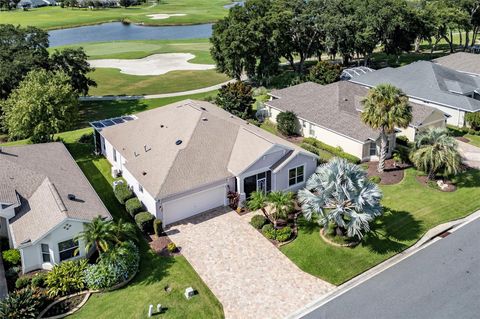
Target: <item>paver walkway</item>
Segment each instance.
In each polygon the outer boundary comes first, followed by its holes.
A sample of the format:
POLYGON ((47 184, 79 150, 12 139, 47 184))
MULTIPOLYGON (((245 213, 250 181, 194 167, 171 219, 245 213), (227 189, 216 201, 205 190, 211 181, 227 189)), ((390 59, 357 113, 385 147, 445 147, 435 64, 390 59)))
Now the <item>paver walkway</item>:
POLYGON ((463 142, 461 141, 457 141, 459 146, 459 151, 463 159, 463 162, 468 166, 473 168, 480 169, 480 148, 477 147, 468 143, 463 142))
POLYGON ((223 305, 226 318, 284 318, 307 304, 331 291, 335 286, 303 272, 257 231, 236 213, 228 209, 219 209, 197 216, 184 222, 169 227, 166 232, 177 245, 187 259, 223 305))

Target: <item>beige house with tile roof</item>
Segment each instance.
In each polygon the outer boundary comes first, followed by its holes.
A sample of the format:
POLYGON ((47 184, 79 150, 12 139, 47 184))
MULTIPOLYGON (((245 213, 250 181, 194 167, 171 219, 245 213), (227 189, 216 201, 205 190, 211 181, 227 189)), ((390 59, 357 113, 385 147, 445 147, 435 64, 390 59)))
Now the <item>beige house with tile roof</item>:
POLYGON ((65 147, 61 142, 21 146, 3 147, 0 152, 0 236, 9 238, 11 246, 21 251, 23 273, 38 269, 50 269, 56 264, 64 260, 81 257, 87 254, 84 248, 84 244, 75 240, 76 235, 83 230, 83 226, 98 215, 111 220, 111 216, 86 178, 65 147), (73 254, 78 247, 79 255, 73 254))
MULTIPOLYGON (((306 137, 313 137, 329 145, 342 148, 342 150, 357 157, 363 161, 378 160, 378 155, 380 151, 380 136, 378 131, 372 129, 363 123, 360 117, 363 107, 361 101, 368 93, 368 88, 346 81, 342 81, 326 85, 322 85, 311 82, 304 83, 279 90, 275 90, 270 93, 271 99, 265 103, 271 121, 276 123, 276 118, 280 112, 290 111, 294 112, 299 120, 297 125, 299 134, 306 137)), ((444 127, 446 123, 446 117, 444 113, 432 107, 411 102, 413 119, 408 128, 404 129, 398 129, 396 133, 389 136, 389 149, 388 154, 390 157, 395 145, 395 137, 402 135, 413 141, 418 134, 430 127, 444 127)))
POLYGON ((95 137, 98 151, 106 157, 112 165, 112 170, 121 174, 149 212, 162 220, 165 226, 213 208, 228 205, 228 193, 238 193, 241 204, 254 191, 288 190, 295 191, 304 186, 307 178, 314 172, 317 162, 317 156, 304 150, 297 146, 244 121, 208 102, 187 100, 140 113, 133 116, 100 121, 91 123, 96 131, 95 137))

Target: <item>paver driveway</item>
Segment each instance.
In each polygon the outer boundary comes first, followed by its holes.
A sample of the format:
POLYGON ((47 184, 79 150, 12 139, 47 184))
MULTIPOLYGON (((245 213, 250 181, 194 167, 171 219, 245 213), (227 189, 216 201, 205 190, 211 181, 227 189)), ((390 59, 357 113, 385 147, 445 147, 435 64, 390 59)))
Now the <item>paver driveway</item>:
POLYGON ((182 253, 188 260, 223 305, 226 318, 283 318, 302 307, 332 290, 334 286, 317 278, 303 272, 265 238, 235 212, 225 209, 219 209, 211 212, 205 213, 181 223, 171 226, 166 232, 170 237, 181 249, 182 253))
POLYGON ((475 146, 461 141, 457 141, 459 146, 458 148, 461 155, 463 159, 464 164, 468 165, 468 166, 473 168, 480 169, 480 148, 479 148, 475 146))

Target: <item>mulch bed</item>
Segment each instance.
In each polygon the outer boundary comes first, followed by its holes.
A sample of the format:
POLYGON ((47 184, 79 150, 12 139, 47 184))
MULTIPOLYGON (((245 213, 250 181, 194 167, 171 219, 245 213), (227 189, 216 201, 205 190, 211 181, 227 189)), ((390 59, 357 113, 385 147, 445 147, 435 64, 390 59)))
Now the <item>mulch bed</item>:
POLYGON ((402 181, 404 177, 404 170, 410 166, 406 164, 400 164, 395 167, 395 162, 391 159, 385 161, 385 171, 382 173, 377 172, 378 162, 367 162, 368 167, 367 172, 368 177, 378 176, 381 178, 380 185, 391 185, 396 184, 402 181))
POLYGON ((452 182, 447 180, 443 180, 444 183, 448 185, 448 187, 444 189, 441 189, 441 188, 437 186, 437 180, 435 180, 429 181, 426 175, 417 175, 416 178, 417 181, 424 186, 444 192, 452 192, 456 191, 456 187, 452 182), (429 185, 429 182, 433 184, 433 186, 429 185))
POLYGON ((469 143, 470 143, 470 140, 468 138, 462 137, 456 137, 456 139, 462 142, 469 143))
POLYGON ((299 145, 303 142, 304 138, 303 136, 294 136, 286 137, 282 135, 283 138, 292 143, 299 145))
POLYGON ((42 317, 50 317, 65 314, 71 311, 76 307, 84 300, 85 296, 85 294, 81 294, 71 297, 59 302, 50 308, 42 317))
POLYGON ((167 247, 169 243, 173 243, 172 242, 169 237, 165 235, 157 237, 156 235, 150 235, 150 239, 151 239, 149 243, 150 247, 159 255, 165 257, 170 257, 180 255, 180 252, 177 248, 177 252, 171 253, 173 252, 168 251, 167 247))

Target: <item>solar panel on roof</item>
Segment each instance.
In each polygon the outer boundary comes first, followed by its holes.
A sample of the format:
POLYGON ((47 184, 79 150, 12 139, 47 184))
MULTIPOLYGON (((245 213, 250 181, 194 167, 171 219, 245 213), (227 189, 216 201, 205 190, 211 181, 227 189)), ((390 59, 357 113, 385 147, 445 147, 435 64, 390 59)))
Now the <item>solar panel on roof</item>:
POLYGON ((106 126, 111 126, 116 124, 111 120, 105 120, 101 122, 103 123, 102 124, 106 126))
POLYGON ((120 124, 126 122, 121 118, 115 118, 111 120, 117 124, 120 124))
POLYGON ((135 119, 131 116, 123 116, 122 119, 126 121, 131 121, 135 119))
POLYGON ((98 122, 94 122, 92 123, 91 123, 94 127, 99 128, 105 127, 104 126, 102 123, 98 122))

